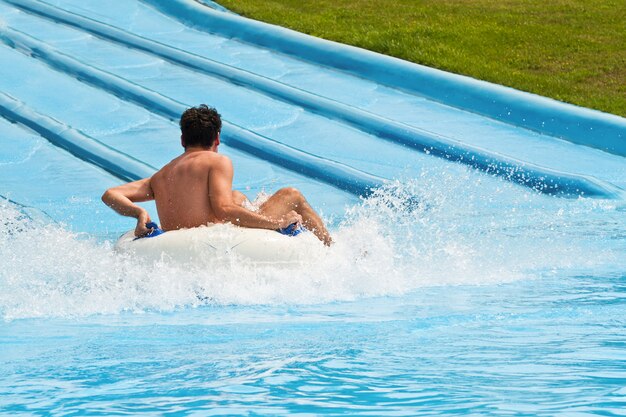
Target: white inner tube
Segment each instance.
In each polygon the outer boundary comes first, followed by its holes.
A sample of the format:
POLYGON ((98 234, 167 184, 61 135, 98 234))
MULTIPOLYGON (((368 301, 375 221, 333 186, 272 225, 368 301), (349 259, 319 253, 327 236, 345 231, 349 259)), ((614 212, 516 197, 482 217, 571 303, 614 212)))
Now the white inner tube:
POLYGON ((116 251, 131 254, 145 260, 171 262, 199 265, 224 264, 235 262, 243 262, 257 264, 268 264, 280 266, 300 265, 316 257, 326 249, 321 242, 310 232, 303 232, 296 236, 287 236, 271 230, 238 227, 231 224, 215 224, 195 228, 170 231, 154 237, 135 239, 134 231, 129 231, 120 237, 115 246, 116 251))

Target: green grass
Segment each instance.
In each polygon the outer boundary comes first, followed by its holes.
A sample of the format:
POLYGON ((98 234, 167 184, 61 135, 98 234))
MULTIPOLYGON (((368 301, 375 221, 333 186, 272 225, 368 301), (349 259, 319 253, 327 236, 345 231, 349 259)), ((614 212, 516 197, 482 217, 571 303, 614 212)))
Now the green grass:
POLYGON ((220 4, 244 16, 291 28, 312 35, 360 47, 440 69, 477 78, 626 117, 626 6, 623 0, 262 0, 219 0, 220 4))

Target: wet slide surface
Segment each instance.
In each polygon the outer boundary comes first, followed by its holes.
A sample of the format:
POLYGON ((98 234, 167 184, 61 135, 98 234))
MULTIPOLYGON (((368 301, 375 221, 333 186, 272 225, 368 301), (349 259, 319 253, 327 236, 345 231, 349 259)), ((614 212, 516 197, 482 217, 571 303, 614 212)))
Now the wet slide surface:
MULTIPOLYGON (((598 181, 612 190, 624 188, 623 158, 500 122, 344 73, 269 50, 193 29, 141 2, 84 5, 80 2, 62 2, 62 8, 46 7, 46 3, 26 1, 1 4, 5 25, 3 36, 6 47, 2 49, 3 61, 14 63, 3 70, 3 92, 34 111, 46 115, 134 158, 156 167, 170 159, 177 152, 176 133, 162 128, 163 118, 175 120, 181 108, 205 102, 217 107, 227 121, 251 134, 253 142, 266 138, 292 148, 296 160, 307 154, 342 164, 369 175, 370 181, 355 194, 363 194, 367 186, 403 176, 414 177, 426 167, 438 166, 454 172, 458 164, 443 164, 429 155, 437 150, 413 151, 406 144, 385 140, 385 124, 397 125, 401 129, 415 128, 438 137, 449 143, 469 146, 478 155, 468 154, 465 159, 481 157, 481 150, 498 164, 498 158, 518 168, 534 166, 541 170, 598 181), (322 114, 260 90, 263 84, 305 96, 303 100, 318 101, 320 107, 339 107, 338 112, 322 114), (246 85, 188 66, 191 59, 215 66, 223 73, 240 72, 251 81, 246 85), (336 115, 342 110, 355 112, 374 121, 366 128, 354 121, 350 123, 336 115), (180 58, 178 63, 162 59, 163 54, 180 58), (110 38, 93 36, 107 29, 110 38), (61 15, 66 25, 55 23, 61 15), (137 47, 143 40, 144 50, 137 47)), ((270 180, 278 186, 291 183, 299 187, 304 179, 292 176, 257 177, 258 183, 252 185, 249 177, 240 179, 253 193, 270 180)), ((281 160, 271 168, 248 167, 237 161, 239 147, 234 144, 233 155, 239 176, 287 165, 281 160)), ((334 198, 328 213, 341 213, 341 199, 334 198)), ((522 172, 523 180, 538 188, 544 187, 531 182, 522 172)), ((329 196, 338 193, 308 193, 329 196)), ((261 152, 252 150, 258 160, 261 152)), ((355 201, 344 195, 344 202, 355 201)), ((310 174, 296 167, 299 173, 310 174)))
MULTIPOLYGON (((459 100, 396 85, 282 50, 244 41, 167 7, 206 7, 186 0, 156 1, 1 0, 0 9, 0 259, 0 415, 86 414, 250 414, 274 415, 337 414, 413 415, 417 413, 481 415, 556 415, 573 409, 581 415, 619 415, 624 403, 624 316, 626 256, 626 160, 620 144, 626 137, 623 118, 566 107, 572 130, 583 129, 587 115, 611 126, 600 135, 585 127, 585 140, 549 132, 508 119, 504 106, 500 116, 459 104, 459 100), (178 118, 184 108, 202 103, 217 107, 225 121, 222 151, 235 165, 235 187, 251 197, 287 186, 298 187, 329 223, 337 243, 310 267, 288 271, 237 264, 210 272, 146 263, 113 253, 111 243, 134 223, 113 213, 99 201, 105 188, 150 174, 180 153, 178 118)), ((152 203, 145 206, 157 217, 152 203)))

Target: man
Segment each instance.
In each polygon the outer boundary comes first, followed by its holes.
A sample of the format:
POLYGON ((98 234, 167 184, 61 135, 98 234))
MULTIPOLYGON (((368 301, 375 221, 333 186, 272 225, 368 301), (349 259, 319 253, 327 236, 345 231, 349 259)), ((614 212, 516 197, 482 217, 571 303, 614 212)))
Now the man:
POLYGON ((196 227, 213 223, 231 223, 242 227, 278 230, 296 223, 311 231, 326 245, 330 245, 332 240, 321 219, 298 190, 291 188, 281 189, 264 202, 256 212, 243 207, 249 201, 242 193, 232 190, 233 168, 230 158, 217 153, 220 143, 221 119, 217 111, 204 105, 185 110, 180 120, 181 143, 185 150, 183 154, 174 159, 151 177, 108 189, 102 196, 103 202, 120 214, 137 218, 135 236, 144 236, 150 232, 146 225, 150 220, 147 211, 134 203, 155 200, 162 229, 166 231, 196 227))

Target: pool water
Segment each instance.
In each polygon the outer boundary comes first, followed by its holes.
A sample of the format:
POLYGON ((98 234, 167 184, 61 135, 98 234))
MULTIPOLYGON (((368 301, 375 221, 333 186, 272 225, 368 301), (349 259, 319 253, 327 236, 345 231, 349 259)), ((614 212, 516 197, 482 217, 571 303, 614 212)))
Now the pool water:
MULTIPOLYGON (((626 414, 626 206, 623 198, 554 197, 471 168, 404 147, 344 123, 91 34, 25 10, 20 3, 42 6, 40 1, 0 0, 0 60, 12 64, 0 66, 0 261, 0 416, 156 415, 179 416, 240 415, 295 416, 329 415, 622 416, 626 414), (331 248, 312 252, 308 263, 294 267, 258 266, 239 259, 210 269, 137 259, 112 250, 117 238, 135 225, 102 205, 101 193, 122 180, 89 159, 60 149, 53 141, 7 116, 6 106, 25 110, 33 123, 48 122, 58 126, 56 132, 80 131, 88 143, 103 145, 116 155, 158 168, 181 152, 177 121, 148 105, 112 89, 118 82, 146 97, 159 96, 182 105, 213 104, 231 124, 299 152, 386 182, 367 197, 227 143, 219 148, 234 161, 236 186, 251 198, 289 185, 299 188, 328 224, 336 243, 331 248), (63 70, 32 45, 42 45, 68 59, 63 70), (86 66, 96 72, 96 83, 75 74, 86 66)), ((625 158, 530 131, 292 57, 188 27, 142 2, 50 0, 45 3, 130 33, 214 60, 359 109, 527 163, 598 180, 626 190, 625 158)), ((144 204, 156 220, 154 204, 144 204)))
POLYGON ((0 387, 3 415, 320 415, 623 415, 626 396, 625 241, 624 208, 608 202, 556 200, 529 192, 501 207, 486 210, 479 194, 473 204, 460 205, 460 188, 465 199, 479 189, 469 181, 449 184, 451 191, 428 194, 428 178, 412 184, 411 195, 419 195, 424 203, 417 209, 401 205, 409 186, 397 184, 350 208, 341 223, 333 226, 337 245, 312 267, 285 270, 239 266, 218 271, 192 270, 166 265, 149 265, 114 254, 108 240, 72 233, 63 226, 28 219, 15 205, 3 204, 0 254, 3 261, 0 307, 4 318, 1 328, 2 360, 0 387))

